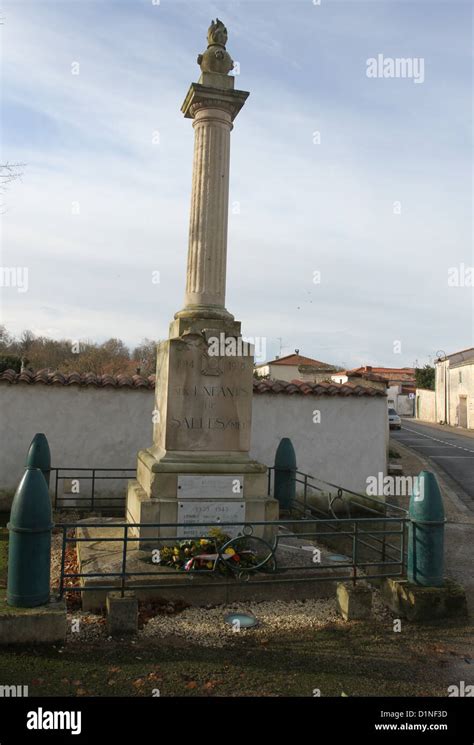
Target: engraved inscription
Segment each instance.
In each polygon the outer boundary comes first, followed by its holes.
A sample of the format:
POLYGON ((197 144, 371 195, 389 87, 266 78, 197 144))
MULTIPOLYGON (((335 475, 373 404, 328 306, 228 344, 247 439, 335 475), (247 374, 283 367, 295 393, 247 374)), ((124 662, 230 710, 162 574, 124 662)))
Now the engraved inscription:
POLYGON ((215 452, 224 451, 248 451, 250 447, 251 413, 253 385, 253 361, 251 357, 233 359, 221 357, 212 358, 212 377, 209 372, 203 373, 203 347, 193 340, 186 342, 171 339, 167 350, 169 357, 167 368, 168 375, 157 381, 157 390, 163 386, 161 401, 167 412, 155 429, 156 438, 164 449, 184 451, 190 450, 215 452))

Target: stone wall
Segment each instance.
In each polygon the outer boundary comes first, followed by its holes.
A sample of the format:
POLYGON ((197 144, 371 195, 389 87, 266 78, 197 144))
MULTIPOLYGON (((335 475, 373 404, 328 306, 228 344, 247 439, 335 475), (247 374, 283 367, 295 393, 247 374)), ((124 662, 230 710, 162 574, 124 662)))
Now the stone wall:
MULTIPOLYGON (((135 468, 137 450, 151 446, 152 439, 152 413, 154 402, 154 391, 149 389, 111 388, 106 387, 28 384, 21 383, 12 385, 3 381, 0 385, 0 409, 2 425, 0 438, 0 509, 8 508, 12 494, 21 476, 28 447, 35 432, 45 432, 51 447, 53 466, 70 467, 86 467, 135 468)), ((281 438, 290 436, 295 448, 299 469, 355 491, 365 490, 366 478, 386 470, 386 451, 388 439, 387 406, 385 397, 355 396, 322 396, 275 393, 254 393, 251 456, 267 465, 273 465, 276 448, 281 438)), ((125 493, 125 482, 102 482, 102 489, 106 486, 125 493)))
POLYGON ((436 422, 436 396, 435 391, 426 389, 420 389, 416 388, 416 399, 415 406, 416 418, 428 422, 436 422))

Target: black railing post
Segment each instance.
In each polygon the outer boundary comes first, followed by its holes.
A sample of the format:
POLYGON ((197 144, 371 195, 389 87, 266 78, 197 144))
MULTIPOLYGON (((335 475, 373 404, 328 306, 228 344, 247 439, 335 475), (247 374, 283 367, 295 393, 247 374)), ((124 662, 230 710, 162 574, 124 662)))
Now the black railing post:
POLYGON ((357 551, 358 529, 358 524, 354 519, 353 525, 354 529, 353 536, 353 580, 354 587, 356 585, 357 575, 357 551))
POLYGON ((126 574, 127 551, 128 537, 128 524, 125 524, 124 527, 123 547, 122 562, 121 585, 121 597, 124 597, 125 592, 126 574))
POLYGON ((67 527, 63 526, 62 551, 61 560, 60 581, 59 594, 59 598, 62 599, 64 592, 64 574, 66 554, 67 538, 67 527))
POLYGON ((54 504, 56 510, 57 508, 58 493, 59 475, 59 469, 55 469, 55 495, 54 504))
POLYGON ((91 511, 95 510, 94 509, 94 505, 95 485, 95 468, 93 468, 92 471, 91 495, 91 511))
POLYGON ((401 568, 402 576, 406 576, 405 553, 405 544, 406 524, 407 524, 404 518, 401 522, 401 558, 401 568))
POLYGON ((382 550, 382 562, 385 562, 386 558, 386 524, 387 523, 383 522, 383 529, 382 550))

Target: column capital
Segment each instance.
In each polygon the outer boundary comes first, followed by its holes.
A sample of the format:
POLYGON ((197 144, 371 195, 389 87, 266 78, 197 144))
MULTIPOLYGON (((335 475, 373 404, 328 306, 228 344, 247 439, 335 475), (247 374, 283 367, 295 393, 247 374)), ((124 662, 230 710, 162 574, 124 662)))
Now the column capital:
MULTIPOLYGON (((231 115, 231 122, 235 119, 249 95, 249 92, 232 89, 234 78, 222 75, 218 75, 219 79, 219 83, 228 85, 227 81, 232 81, 232 86, 225 88, 219 88, 214 85, 207 85, 200 83, 192 83, 181 108, 185 118, 194 118, 196 111, 203 108, 212 108, 221 109, 227 112, 231 115)), ((215 77, 217 73, 203 73, 201 79, 207 83, 206 77, 211 76, 215 77)))

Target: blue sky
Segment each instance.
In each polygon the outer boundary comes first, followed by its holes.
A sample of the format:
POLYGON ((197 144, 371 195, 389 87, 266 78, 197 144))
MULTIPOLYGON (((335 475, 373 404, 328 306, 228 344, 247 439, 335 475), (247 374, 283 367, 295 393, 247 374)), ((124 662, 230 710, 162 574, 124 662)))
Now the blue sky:
POLYGON ((207 29, 212 18, 221 17, 229 29, 228 51, 241 67, 235 86, 251 92, 232 132, 227 308, 241 321, 244 335, 266 337, 269 358, 280 351, 278 337, 283 339, 283 353, 299 348, 304 355, 349 366, 364 364, 400 366, 427 362, 439 349, 449 352, 473 345, 473 288, 448 286, 448 268, 472 264, 472 11, 469 2, 363 2, 248 0, 239 2, 106 0, 35 2, 6 0, 2 12, 2 161, 25 163, 22 176, 3 197, 1 266, 29 267, 29 292, 0 288, 2 320, 13 333, 26 328, 52 336, 101 340, 117 335, 132 345, 144 337, 165 338, 174 312, 183 306, 193 143, 192 125, 179 111, 190 83, 198 80, 197 54, 205 50, 207 29), (413 79, 367 78, 367 59, 378 56, 424 58, 425 81, 418 85, 413 79), (152 284, 152 271, 160 271, 161 283, 152 284), (314 271, 321 272, 321 283, 313 284, 314 271), (72 75, 72 63, 79 62, 79 75, 72 75), (321 144, 313 143, 313 132, 320 132, 321 144), (394 202, 400 202, 400 214, 394 214, 394 202))

